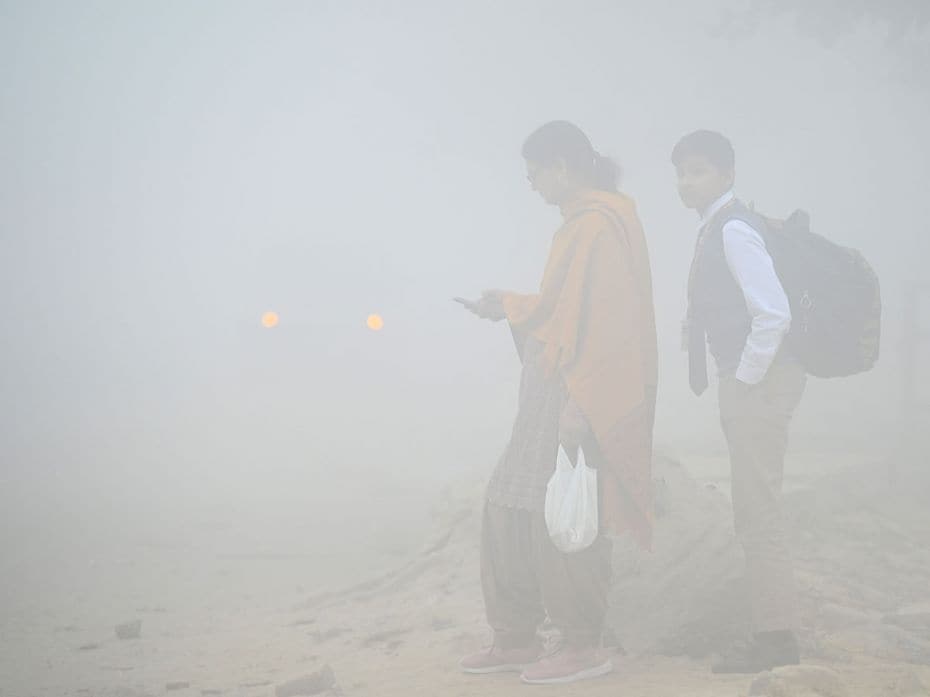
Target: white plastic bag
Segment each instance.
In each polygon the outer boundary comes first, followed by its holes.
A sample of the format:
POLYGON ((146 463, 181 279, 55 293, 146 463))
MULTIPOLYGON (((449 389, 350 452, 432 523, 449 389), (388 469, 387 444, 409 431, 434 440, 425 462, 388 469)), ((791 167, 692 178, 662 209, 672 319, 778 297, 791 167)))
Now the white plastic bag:
POLYGON ((556 548, 565 553, 579 551, 591 545, 597 537, 599 524, 598 509, 597 471, 586 465, 582 448, 578 449, 577 466, 573 467, 566 452, 560 444, 555 470, 547 485, 545 504, 545 518, 548 531, 556 548))

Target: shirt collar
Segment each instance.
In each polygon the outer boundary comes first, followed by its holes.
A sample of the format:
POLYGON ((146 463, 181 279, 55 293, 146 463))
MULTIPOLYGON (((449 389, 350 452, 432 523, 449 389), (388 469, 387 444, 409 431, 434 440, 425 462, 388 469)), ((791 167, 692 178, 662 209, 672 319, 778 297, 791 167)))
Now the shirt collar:
POLYGON ((705 227, 709 221, 727 205, 735 199, 734 191, 730 190, 724 194, 711 204, 702 214, 698 228, 699 231, 705 227))

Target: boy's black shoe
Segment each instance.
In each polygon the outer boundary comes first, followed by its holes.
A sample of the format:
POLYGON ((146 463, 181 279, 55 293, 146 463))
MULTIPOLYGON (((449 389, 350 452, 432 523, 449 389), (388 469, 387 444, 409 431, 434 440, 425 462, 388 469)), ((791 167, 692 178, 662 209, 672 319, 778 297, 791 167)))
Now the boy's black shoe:
POLYGON ((780 666, 800 664, 798 643, 794 635, 791 631, 775 631, 756 634, 750 643, 736 647, 722 656, 721 660, 712 666, 712 672, 718 674, 745 673, 760 673, 780 666))

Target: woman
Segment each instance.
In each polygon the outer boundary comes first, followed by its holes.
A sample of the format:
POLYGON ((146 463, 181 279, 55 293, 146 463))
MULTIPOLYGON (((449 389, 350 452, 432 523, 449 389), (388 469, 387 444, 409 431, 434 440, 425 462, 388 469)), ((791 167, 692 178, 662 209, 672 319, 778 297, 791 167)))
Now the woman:
POLYGON ((554 120, 529 135, 522 149, 530 184, 548 204, 559 206, 564 221, 554 236, 539 293, 530 295, 487 290, 479 300, 464 304, 481 318, 508 321, 523 364, 518 413, 510 441, 489 483, 482 528, 481 577, 488 621, 494 631, 493 647, 461 659, 461 669, 472 674, 521 670, 524 683, 566 683, 611 672, 613 666, 600 647, 610 579, 611 537, 630 533, 643 548, 650 547, 652 523, 651 453, 656 387, 656 342, 650 267, 643 232, 632 200, 617 191, 617 165, 594 150, 585 134, 571 123, 554 120), (587 462, 597 468, 601 533, 591 547, 568 555, 557 551, 548 535, 544 518, 545 487, 554 470, 559 441, 572 454, 581 446, 587 462), (536 632, 546 615, 563 638, 555 651, 544 656, 536 632))

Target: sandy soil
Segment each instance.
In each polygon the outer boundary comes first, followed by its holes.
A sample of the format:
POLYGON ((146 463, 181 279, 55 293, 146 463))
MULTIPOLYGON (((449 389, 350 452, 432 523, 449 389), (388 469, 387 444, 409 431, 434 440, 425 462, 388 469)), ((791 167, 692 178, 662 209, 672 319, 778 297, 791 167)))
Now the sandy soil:
MULTIPOLYGON (((475 505, 461 505, 480 497, 480 483, 471 490, 459 490, 428 526, 415 514, 378 530, 365 523, 335 539, 297 508, 267 515, 221 512, 167 526, 151 525, 148 533, 110 527, 106 536, 91 527, 69 537, 47 537, 16 548, 6 545, 0 651, 0 693, 3 697, 56 696, 231 695, 246 697, 274 695, 276 688, 330 665, 339 688, 328 694, 381 696, 420 695, 490 696, 533 693, 654 697, 735 697, 748 694, 751 676, 712 676, 707 661, 647 654, 614 656, 616 671, 605 678, 564 688, 523 686, 516 675, 466 676, 456 671, 457 658, 487 642, 477 575, 475 505), (143 621, 139 639, 121 640, 114 635, 115 624, 134 619, 143 621)), ((818 653, 808 662, 830 668, 845 683, 849 697, 898 697, 921 694, 914 685, 930 685, 930 664, 870 643, 868 625, 857 643, 857 634, 818 635, 818 653)), ((922 586, 930 587, 930 564, 907 556, 908 590, 901 597, 913 601, 922 586)), ((720 462, 695 464, 709 480, 719 481, 720 462)), ((897 528, 925 525, 925 518, 897 520, 897 528)))

